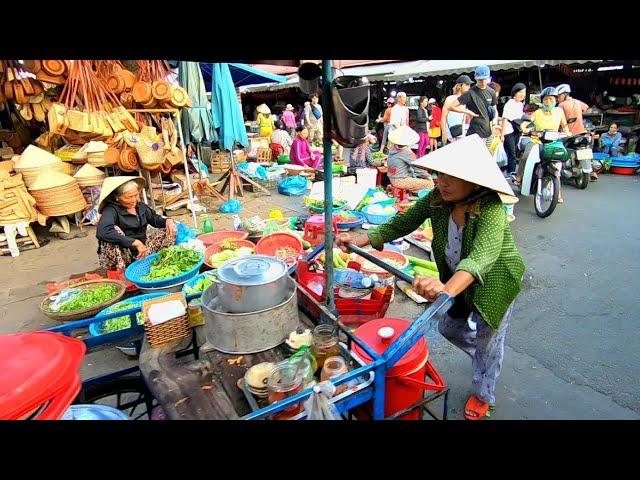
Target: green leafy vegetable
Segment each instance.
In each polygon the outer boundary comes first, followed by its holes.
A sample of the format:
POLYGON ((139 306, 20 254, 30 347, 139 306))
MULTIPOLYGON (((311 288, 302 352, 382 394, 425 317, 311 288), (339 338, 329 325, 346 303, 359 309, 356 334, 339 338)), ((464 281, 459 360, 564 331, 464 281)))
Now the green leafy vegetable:
POLYGON ((116 296, 117 291, 115 286, 111 285, 108 285, 99 287, 83 291, 83 292, 60 306, 59 312, 68 312, 85 309, 100 304, 109 300, 116 296))
POLYGON ((153 280, 161 280, 175 277, 192 269, 201 261, 201 254, 195 251, 178 245, 175 245, 161 250, 158 257, 152 261, 149 274, 141 278, 146 281, 153 280))
MULTIPOLYGON (((102 333, 105 334, 110 333, 130 327, 130 317, 126 314, 125 316, 113 318, 104 322, 102 326, 102 333)), ((136 307, 135 303, 127 302, 109 308, 105 313, 115 313, 119 311, 122 311, 136 307)), ((142 312, 139 312, 136 317, 138 325, 142 325, 144 322, 144 316, 142 312)))

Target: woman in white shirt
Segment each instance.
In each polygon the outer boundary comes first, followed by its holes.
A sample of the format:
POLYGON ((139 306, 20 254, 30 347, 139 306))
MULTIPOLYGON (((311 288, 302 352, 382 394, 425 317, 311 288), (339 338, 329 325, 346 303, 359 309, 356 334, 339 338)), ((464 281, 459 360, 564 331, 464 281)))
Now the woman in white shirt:
POLYGON ((510 174, 516 172, 516 147, 518 143, 520 132, 515 130, 511 122, 521 118, 524 113, 524 101, 526 97, 526 86, 522 83, 516 83, 511 90, 511 97, 504 106, 502 118, 503 118, 502 130, 504 134, 504 147, 508 157, 508 162, 504 170, 510 174))
POLYGON ((472 82, 469 76, 465 75, 459 76, 453 89, 453 94, 447 97, 443 105, 441 125, 442 142, 444 146, 448 142, 452 142, 460 138, 463 138, 466 132, 466 121, 464 113, 455 112, 449 109, 450 105, 464 93, 470 89, 472 82), (451 134, 453 128, 455 135, 451 134))

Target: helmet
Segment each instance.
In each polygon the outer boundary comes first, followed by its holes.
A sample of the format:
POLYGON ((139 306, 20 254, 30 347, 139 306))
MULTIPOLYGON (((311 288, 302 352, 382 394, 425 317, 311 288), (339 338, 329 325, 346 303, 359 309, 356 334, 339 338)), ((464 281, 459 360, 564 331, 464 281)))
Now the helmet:
POLYGON ((545 87, 540 94, 541 101, 543 99, 545 98, 543 97, 549 96, 553 96, 558 97, 558 90, 554 87, 545 87))
POLYGON ((570 85, 566 84, 561 84, 556 87, 558 95, 563 94, 567 94, 571 92, 571 88, 570 85))

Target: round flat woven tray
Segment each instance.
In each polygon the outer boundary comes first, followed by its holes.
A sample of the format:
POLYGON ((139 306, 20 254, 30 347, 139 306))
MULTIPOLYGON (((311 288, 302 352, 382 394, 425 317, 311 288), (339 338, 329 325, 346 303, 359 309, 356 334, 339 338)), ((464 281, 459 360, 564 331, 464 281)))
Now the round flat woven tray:
POLYGON ((112 285, 116 287, 116 294, 110 299, 104 302, 95 305, 91 307, 80 310, 68 312, 54 312, 49 310, 49 306, 52 302, 49 295, 40 303, 40 309, 44 315, 54 320, 63 321, 73 321, 88 318, 93 316, 101 310, 115 303, 121 299, 125 292, 126 286, 123 282, 107 279, 92 280, 72 285, 72 288, 79 288, 83 290, 87 290, 108 285, 112 285))

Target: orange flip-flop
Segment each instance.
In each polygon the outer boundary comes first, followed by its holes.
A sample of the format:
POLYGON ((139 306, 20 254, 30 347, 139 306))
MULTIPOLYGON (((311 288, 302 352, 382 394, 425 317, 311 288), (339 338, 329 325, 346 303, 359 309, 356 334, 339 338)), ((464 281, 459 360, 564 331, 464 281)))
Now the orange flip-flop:
POLYGON ((471 395, 466 403, 464 413, 464 417, 468 420, 480 420, 486 416, 490 408, 490 404, 482 401, 475 396, 471 395))

